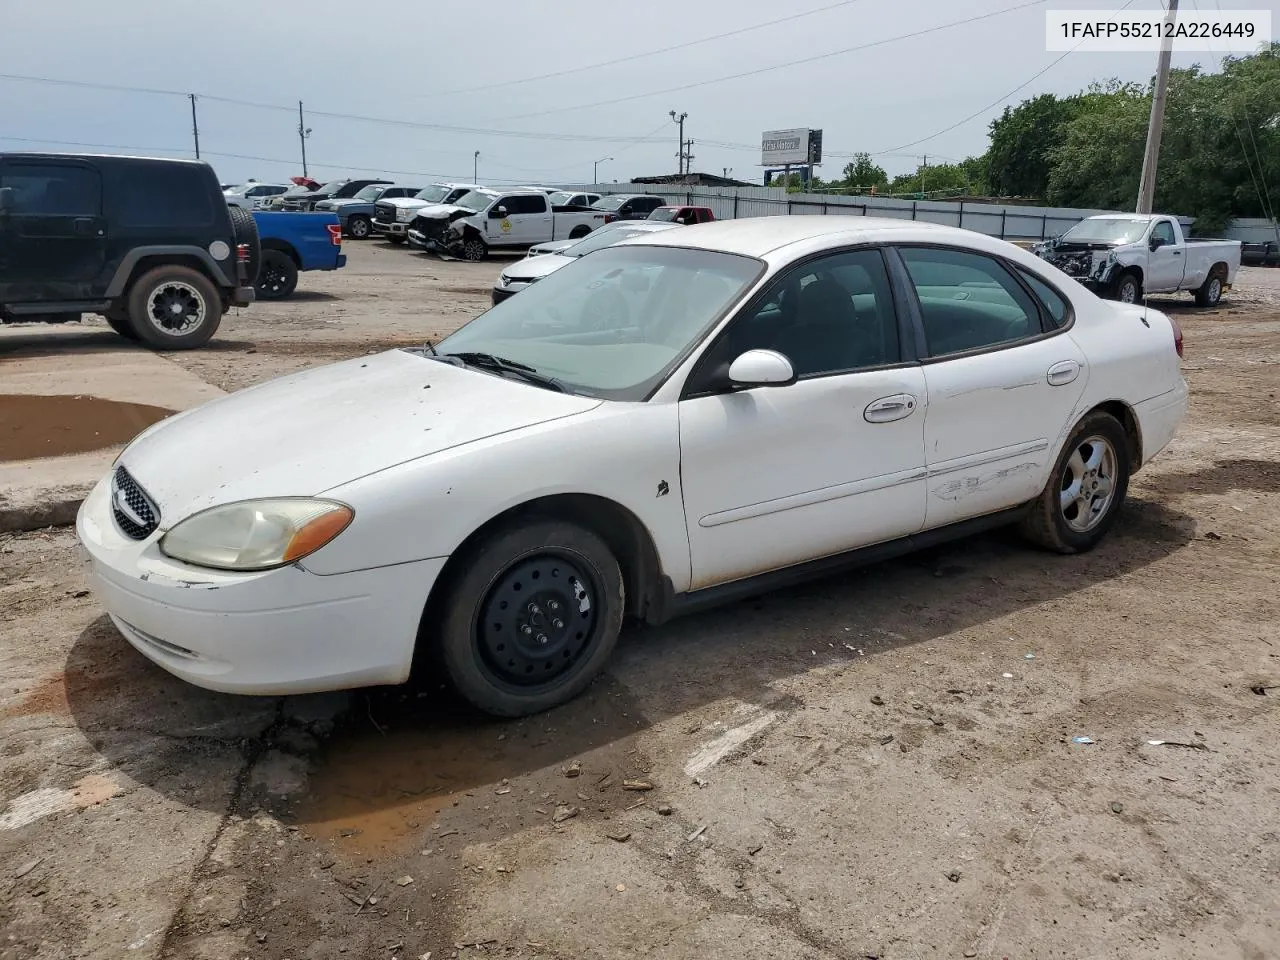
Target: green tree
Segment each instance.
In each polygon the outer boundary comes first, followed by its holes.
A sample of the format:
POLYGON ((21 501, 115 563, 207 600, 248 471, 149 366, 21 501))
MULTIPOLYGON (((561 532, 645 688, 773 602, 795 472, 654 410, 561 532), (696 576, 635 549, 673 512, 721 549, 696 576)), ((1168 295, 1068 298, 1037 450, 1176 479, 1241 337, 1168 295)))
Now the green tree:
POLYGON ((889 178, 885 170, 875 163, 867 152, 854 153, 854 159, 843 168, 843 180, 839 185, 850 188, 860 188, 867 189, 873 186, 881 187, 889 182, 889 178))
POLYGON ((986 155, 989 182, 994 193, 1004 196, 1041 197, 1046 195, 1053 164, 1053 152, 1062 144, 1068 124, 1079 112, 1081 106, 1079 97, 1060 99, 1052 94, 1042 94, 1013 107, 1006 107, 1001 116, 990 124, 990 145, 986 155))

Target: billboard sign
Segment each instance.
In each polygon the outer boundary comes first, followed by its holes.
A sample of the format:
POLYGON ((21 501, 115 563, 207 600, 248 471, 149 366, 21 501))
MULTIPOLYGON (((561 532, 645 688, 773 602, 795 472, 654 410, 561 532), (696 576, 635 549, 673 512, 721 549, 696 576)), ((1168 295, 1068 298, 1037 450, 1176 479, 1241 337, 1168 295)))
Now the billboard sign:
POLYGON ((809 154, 810 132, 809 128, 792 128, 764 132, 762 136, 762 165, 768 167, 804 164, 809 163, 809 154))

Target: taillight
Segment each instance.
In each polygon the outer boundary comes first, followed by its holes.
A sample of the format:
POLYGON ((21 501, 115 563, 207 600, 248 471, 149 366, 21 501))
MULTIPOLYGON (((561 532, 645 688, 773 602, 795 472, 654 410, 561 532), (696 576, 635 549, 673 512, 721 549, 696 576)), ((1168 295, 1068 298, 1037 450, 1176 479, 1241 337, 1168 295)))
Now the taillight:
POLYGON ((1170 317, 1169 319, 1173 330, 1175 347, 1178 356, 1182 358, 1184 354, 1183 337, 1182 331, 1176 319, 1170 317))
POLYGON ((605 213, 604 216, 604 220, 605 224, 613 222, 618 219, 617 215, 605 213))
POLYGON ((326 226, 331 238, 332 245, 341 246, 342 240, 340 224, 327 224, 326 226))
POLYGON ((248 244, 237 244, 237 260, 242 263, 247 263, 250 258, 250 248, 248 244))

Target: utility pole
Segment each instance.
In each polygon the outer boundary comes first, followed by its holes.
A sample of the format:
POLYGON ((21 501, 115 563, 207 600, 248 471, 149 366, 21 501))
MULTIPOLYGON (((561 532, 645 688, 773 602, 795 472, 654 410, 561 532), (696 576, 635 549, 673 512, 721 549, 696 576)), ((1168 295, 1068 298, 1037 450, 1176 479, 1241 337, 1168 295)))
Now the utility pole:
POLYGON ((678 173, 683 175, 684 171, 684 137, 683 135, 684 123, 688 116, 687 112, 683 112, 678 114, 673 110, 668 112, 673 121, 679 125, 678 144, 677 158, 678 160, 678 173))
POLYGON ((476 150, 473 155, 473 183, 478 183, 478 159, 480 155, 480 151, 476 150))
POLYGON ((923 196, 925 192, 925 172, 927 168, 927 155, 922 156, 922 164, 920 172, 920 192, 923 196))
POLYGON ((198 126, 196 104, 196 95, 193 93, 188 95, 190 100, 191 108, 195 153, 196 159, 200 159, 200 151, 198 126))
POLYGON ((1136 213, 1151 215, 1153 207, 1157 169, 1161 140, 1170 66, 1173 32, 1178 6, 1178 0, 1169 0, 1159 57, 1140 183, 1136 213))
POLYGON ((684 150, 682 150, 682 158, 684 162, 684 173, 687 174, 691 172, 691 160, 695 158, 691 152, 694 142, 691 138, 684 142, 684 150))
POLYGON ((312 130, 305 127, 303 108, 303 102, 300 100, 298 104, 299 112, 299 116, 298 133, 300 138, 302 159, 303 173, 304 178, 308 176, 306 153, 306 140, 311 134, 312 130))
POLYGON ((614 158, 610 157, 602 158, 593 162, 593 177, 592 184, 594 185, 599 183, 598 174, 598 166, 600 162, 613 161, 614 158))

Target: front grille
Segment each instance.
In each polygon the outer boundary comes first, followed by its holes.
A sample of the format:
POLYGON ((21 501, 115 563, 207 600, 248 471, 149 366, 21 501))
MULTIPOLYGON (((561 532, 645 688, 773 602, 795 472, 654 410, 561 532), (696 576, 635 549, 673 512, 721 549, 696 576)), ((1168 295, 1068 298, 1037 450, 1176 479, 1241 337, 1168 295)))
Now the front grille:
POLYGON ((447 221, 437 218, 419 216, 412 221, 411 228, 419 232, 425 241, 444 246, 448 225, 447 221))
POLYGON ((375 218, 382 221, 395 223, 397 217, 397 208, 395 205, 380 202, 375 205, 375 218))
POLYGON ((111 481, 111 500, 113 516, 117 524, 126 535, 135 540, 144 540, 157 529, 159 522, 159 510, 143 489, 124 467, 120 466, 116 470, 111 481))

